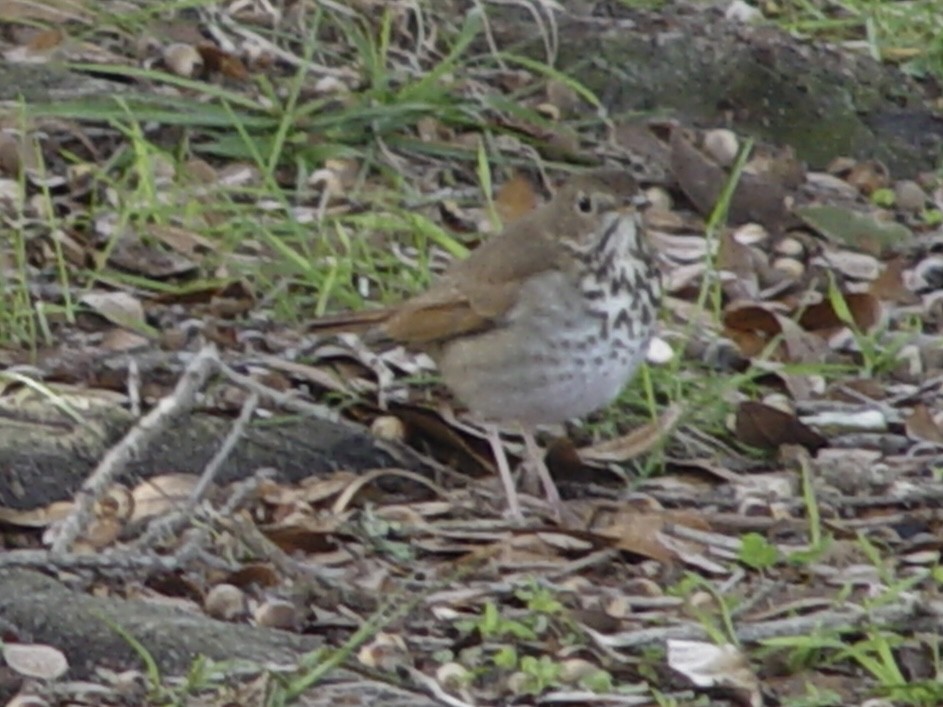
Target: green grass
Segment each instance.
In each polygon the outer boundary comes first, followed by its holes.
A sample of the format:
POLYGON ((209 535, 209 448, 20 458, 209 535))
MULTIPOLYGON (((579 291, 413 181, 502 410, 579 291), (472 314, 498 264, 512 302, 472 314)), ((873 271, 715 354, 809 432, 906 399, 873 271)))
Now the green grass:
MULTIPOLYGON (((204 261, 203 274, 221 267, 259 293, 277 292, 272 305, 277 317, 296 323, 329 310, 363 307, 362 287, 369 282, 368 297, 382 302, 397 300, 426 286, 431 276, 425 256, 433 244, 456 256, 466 253, 464 244, 435 224, 430 213, 403 208, 402 201, 413 196, 411 182, 389 163, 389 149, 411 158, 465 166, 476 163, 505 168, 526 162, 502 155, 495 140, 509 128, 493 119, 493 110, 513 110, 515 118, 541 126, 547 120, 535 111, 494 95, 482 99, 461 94, 453 78, 457 71, 494 62, 494 57, 469 56, 469 43, 482 32, 481 19, 473 12, 459 26, 440 26, 442 52, 417 70, 391 49, 391 11, 375 21, 326 10, 315 13, 308 36, 278 38, 299 54, 301 64, 339 58, 360 75, 346 94, 310 97, 310 78, 300 69, 284 75, 279 86, 263 75, 256 79, 255 96, 243 86, 222 85, 135 66, 79 64, 74 68, 176 89, 184 93, 169 97, 132 92, 113 99, 53 103, 24 109, 28 120, 65 119, 109 126, 125 139, 126 147, 94 170, 97 183, 118 197, 119 205, 91 203, 84 217, 90 224, 103 212, 117 218, 114 236, 99 252, 96 267, 75 274, 65 288, 68 294, 102 283, 130 285, 149 293, 179 293, 217 286, 212 280, 167 283, 115 271, 106 261, 123 230, 136 230, 149 223, 184 225, 214 240, 219 250, 204 261), (354 160, 358 166, 358 184, 350 195, 357 204, 356 214, 328 215, 315 223, 299 224, 290 214, 312 191, 305 178, 331 159, 354 160), (220 164, 243 162, 253 165, 258 177, 252 184, 196 196, 184 179, 172 186, 154 184, 158 164, 166 162, 178 170, 195 156, 220 164), (476 149, 456 142, 426 143, 413 136, 418 119, 434 116, 446 131, 482 133, 476 149), (156 143, 146 125, 174 126, 182 138, 175 144, 156 143), (391 240, 419 254, 416 264, 404 264, 389 253, 391 240), (210 210, 226 219, 224 225, 208 228, 200 216, 210 210), (263 199, 276 204, 262 214, 256 205, 263 199), (262 245, 244 258, 246 244, 262 245)), ((5 307, 7 342, 27 340, 34 347, 38 336, 21 289, 5 288, 10 305, 5 307)), ((149 10, 116 18, 102 17, 103 25, 85 30, 86 41, 113 26, 131 35, 154 15, 149 10)), ((483 178, 480 186, 489 198, 488 183, 483 178)), ((575 91, 587 91, 570 80, 575 91)), ((546 76, 560 78, 548 68, 546 76)))
MULTIPOLYGON (((452 187, 495 216, 491 190, 513 167, 533 164, 528 152, 539 141, 500 118, 506 116, 547 130, 557 126, 522 103, 548 80, 561 80, 592 105, 599 99, 579 84, 540 63, 512 55, 473 54, 473 39, 481 37, 482 25, 476 16, 439 26, 437 50, 410 57, 397 41, 396 19, 389 10, 375 19, 322 9, 305 36, 292 36, 287 28, 271 30, 268 39, 302 61, 349 69, 355 75, 342 95, 318 95, 304 72, 292 68, 244 84, 186 79, 158 70, 116 65, 78 67, 184 92, 175 96, 131 92, 121 97, 15 108, 23 127, 58 118, 107 133, 114 149, 95 162, 75 151, 64 155, 66 162, 89 169, 94 186, 74 211, 54 209, 55 192, 20 181, 51 213, 41 224, 18 203, 5 229, 10 267, 0 272, 0 345, 34 351, 57 342, 56 326, 75 322, 80 295, 95 287, 127 288, 143 298, 203 298, 244 285, 276 321, 297 325, 327 311, 394 302, 425 288, 432 278, 433 251, 462 258, 473 241, 439 226, 434 204, 415 207, 425 196, 416 185, 423 180, 452 187), (196 257, 198 273, 189 278, 159 279, 119 268, 107 260, 124 233, 140 233, 155 224, 190 229, 212 245, 196 257), (357 173, 340 201, 347 209, 321 212, 308 178, 328 160, 353 160, 357 173), (480 79, 500 61, 531 72, 535 80, 507 94, 470 92, 462 79, 480 79), (220 169, 239 162, 255 175, 237 186, 195 184, 185 165, 202 158, 220 169), (50 247, 42 276, 62 289, 61 301, 36 303, 30 292, 36 243, 41 240, 50 247), (95 244, 86 263, 70 262, 60 240, 41 238, 58 229, 95 244), (415 134, 418 119, 435 116, 444 131, 475 139, 425 142, 415 134), (398 257, 393 246, 412 252, 409 259, 398 257), (96 223, 109 223, 99 242, 96 223), (168 164, 176 174, 168 181, 162 178, 168 164)), ((646 368, 609 409, 586 424, 588 434, 606 439, 654 418, 671 403, 684 406, 681 427, 715 443, 718 458, 729 448, 747 457, 759 454, 736 444, 726 422, 739 396, 756 399, 768 391, 767 372, 756 366, 723 376, 679 355, 666 366, 646 368)), ((930 3, 847 2, 842 3, 784 2, 768 9, 782 26, 822 41, 866 40, 873 54, 901 62, 908 71, 942 74, 943 28, 930 3)), ((561 661, 515 644, 553 634, 572 647, 582 639, 552 590, 530 586, 514 594, 519 612, 487 600, 456 630, 481 634, 492 642, 480 654, 487 665, 468 665, 472 676, 518 673, 521 691, 536 695, 560 684, 561 661)), ((862 622, 855 632, 829 632, 767 641, 764 647, 797 672, 824 664, 841 671, 860 670, 884 694, 907 705, 938 704, 942 699, 937 684, 906 684, 899 660, 900 648, 913 640, 903 629, 896 633, 862 622)), ((805 550, 786 553, 759 534, 744 534, 736 561, 748 575, 763 578, 784 567, 801 575, 834 540, 820 509, 814 468, 806 461, 800 471, 807 526, 801 529, 805 550)), ((311 655, 297 674, 278 678, 270 704, 289 704, 350 658, 356 649, 415 606, 397 597, 336 648, 311 655)), ((861 372, 882 377, 895 363, 896 344, 888 347, 887 332, 855 332, 859 359, 847 365, 787 365, 783 372, 820 375, 829 383, 861 372)), ((694 617, 718 641, 735 641, 737 598, 719 593, 716 579, 687 573, 668 593, 685 597, 705 591, 717 604, 694 617)), ((129 38, 146 34, 149 21, 169 11, 210 5, 196 1, 149 5, 132 14, 102 17, 76 33, 76 38, 93 44, 112 33, 129 38)), ((127 638, 141 657, 154 697, 182 703, 186 695, 217 688, 217 667, 198 660, 180 689, 170 690, 144 648, 127 638)), ((872 601, 892 602, 913 587, 884 566, 888 550, 862 537, 862 552, 883 571, 884 594, 872 601)), ((718 322, 725 302, 718 277, 707 276, 696 301, 699 310, 718 322)), ((748 145, 708 223, 708 238, 716 238, 722 227, 732 191, 750 149, 748 145)), ((812 685, 790 705, 835 704, 835 695, 812 685)), ((670 446, 638 462, 643 477, 663 472, 670 446)), ((3 381, 33 388, 57 402, 55 390, 8 371, 3 381)), ((639 660, 656 686, 663 655, 651 649, 639 660)), ((826 293, 843 322, 853 323, 842 292, 834 286, 826 293)), ((613 676, 602 670, 584 687, 608 691, 613 676)), ((599 124, 584 119, 565 126, 590 131, 599 124)), ((399 549, 412 561, 419 553, 401 542, 399 549)), ((655 695, 662 704, 677 704, 671 696, 655 695)), ((546 167, 575 168, 546 159, 546 167)))
POLYGON ((943 22, 937 0, 912 0, 901 2, 882 0, 845 0, 838 2, 823 3, 806 0, 786 0, 769 6, 776 9, 771 13, 776 22, 786 28, 808 36, 833 42, 862 41, 874 59, 899 62, 905 70, 917 76, 931 74, 943 77, 943 22))

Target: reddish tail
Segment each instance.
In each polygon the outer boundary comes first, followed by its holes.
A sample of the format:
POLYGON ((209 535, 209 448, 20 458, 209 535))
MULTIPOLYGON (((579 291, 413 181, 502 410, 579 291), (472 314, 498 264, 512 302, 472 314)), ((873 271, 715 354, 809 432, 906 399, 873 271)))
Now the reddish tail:
POLYGON ((312 333, 327 335, 346 332, 359 333, 369 331, 383 324, 394 313, 389 309, 377 309, 352 312, 342 312, 321 317, 310 322, 307 326, 307 330, 312 333))

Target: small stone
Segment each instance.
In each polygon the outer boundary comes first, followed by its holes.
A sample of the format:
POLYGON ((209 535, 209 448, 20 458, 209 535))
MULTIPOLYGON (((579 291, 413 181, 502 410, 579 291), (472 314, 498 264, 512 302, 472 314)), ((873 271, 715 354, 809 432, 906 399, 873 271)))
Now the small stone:
POLYGON ((232 621, 241 616, 246 611, 246 597, 242 589, 230 584, 222 583, 213 587, 208 593, 204 601, 204 608, 208 615, 214 618, 226 621, 232 621))
POLYGON ((447 662, 439 667, 436 671, 436 681, 445 689, 451 691, 455 691, 466 685, 470 679, 470 673, 465 667, 456 662, 447 662))
POLYGON ((403 441, 406 433, 405 426, 401 419, 392 415, 384 415, 376 418, 371 425, 371 431, 373 435, 380 439, 391 441, 403 441))
POLYGON ((734 0, 728 6, 725 11, 725 18, 728 20, 745 24, 756 22, 763 18, 763 14, 760 9, 749 4, 743 0, 734 0))
POLYGON ((789 397, 780 393, 773 393, 763 398, 763 404, 791 415, 795 415, 795 410, 789 397))
POLYGON ((179 76, 187 78, 194 76, 203 66, 203 59, 199 52, 191 45, 182 43, 175 43, 169 45, 164 49, 163 56, 164 63, 171 72, 179 76))
POLYGON ((764 243, 769 235, 768 231, 761 225, 756 223, 747 223, 736 230, 733 234, 733 239, 744 245, 756 245, 764 243))
POLYGON ((847 175, 846 180, 849 184, 857 188, 862 194, 869 195, 882 188, 887 187, 889 180, 889 174, 887 168, 881 162, 874 160, 858 162, 847 175))
POLYGON ((921 186, 912 180, 901 180, 896 183, 894 189, 896 204, 900 210, 914 212, 921 210, 926 204, 927 196, 921 186))
POLYGON ((733 131, 726 129, 714 129, 706 132, 704 138, 704 149, 720 166, 727 167, 733 164, 739 151, 739 142, 737 137, 733 131))
POLYGON ((667 190, 662 187, 655 186, 648 188, 645 192, 645 196, 651 207, 665 211, 670 211, 673 205, 673 201, 667 190))
POLYGON ((781 257, 776 259, 772 263, 772 268, 785 274, 793 279, 799 280, 805 272, 805 267, 803 263, 791 257, 781 257))
POLYGON ((784 256, 801 257, 805 252, 805 245, 801 239, 793 235, 788 234, 778 241, 774 247, 775 252, 784 256))
POLYGON ((256 608, 254 612, 254 619, 259 626, 268 628, 293 629, 297 627, 300 617, 296 607, 288 601, 280 599, 270 599, 256 608))

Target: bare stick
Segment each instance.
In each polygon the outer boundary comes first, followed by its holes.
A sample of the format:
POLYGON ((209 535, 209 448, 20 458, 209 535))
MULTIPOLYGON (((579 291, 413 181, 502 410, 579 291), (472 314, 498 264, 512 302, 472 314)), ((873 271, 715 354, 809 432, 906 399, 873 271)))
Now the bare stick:
POLYGON ((196 395, 212 372, 217 368, 219 361, 215 345, 202 348, 185 370, 172 394, 164 398, 127 433, 121 441, 107 452, 78 493, 75 506, 68 516, 53 530, 52 553, 66 553, 88 524, 94 504, 105 492, 110 485, 126 468, 128 464, 141 454, 154 439, 169 426, 173 419, 191 408, 196 395))
POLYGON ((170 536, 188 522, 192 513, 223 466, 232 453, 236 445, 245 436, 245 431, 258 405, 259 397, 254 391, 244 402, 241 412, 224 441, 213 457, 206 465, 197 483, 182 506, 170 514, 154 520, 146 532, 135 544, 141 548, 148 547, 156 540, 170 536))

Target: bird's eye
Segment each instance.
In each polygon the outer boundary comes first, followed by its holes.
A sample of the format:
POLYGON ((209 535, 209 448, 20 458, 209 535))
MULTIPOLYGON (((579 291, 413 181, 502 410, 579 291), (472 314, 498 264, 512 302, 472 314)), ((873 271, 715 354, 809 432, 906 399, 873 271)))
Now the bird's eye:
POLYGON ((579 211, 584 214, 588 214, 592 212, 593 208, 593 201, 587 194, 580 194, 577 199, 576 206, 579 211))

